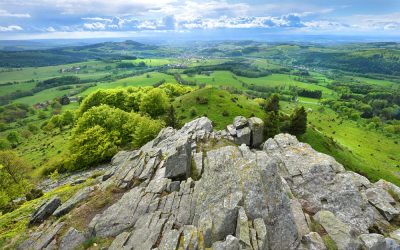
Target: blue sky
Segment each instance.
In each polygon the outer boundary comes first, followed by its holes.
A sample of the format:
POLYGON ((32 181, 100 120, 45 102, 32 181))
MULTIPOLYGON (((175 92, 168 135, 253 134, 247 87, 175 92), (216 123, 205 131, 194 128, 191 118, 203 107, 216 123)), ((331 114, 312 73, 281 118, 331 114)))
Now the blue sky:
POLYGON ((0 39, 26 39, 71 38, 124 37, 139 37, 154 36, 161 37, 165 34, 171 35, 212 34, 217 37, 218 32, 242 35, 247 33, 260 34, 311 35, 355 35, 380 36, 400 36, 400 0, 309 0, 305 1, 293 0, 273 0, 269 1, 251 0, 228 0, 224 1, 204 0, 199 1, 159 0, 155 1, 145 0, 0 0, 0 39))

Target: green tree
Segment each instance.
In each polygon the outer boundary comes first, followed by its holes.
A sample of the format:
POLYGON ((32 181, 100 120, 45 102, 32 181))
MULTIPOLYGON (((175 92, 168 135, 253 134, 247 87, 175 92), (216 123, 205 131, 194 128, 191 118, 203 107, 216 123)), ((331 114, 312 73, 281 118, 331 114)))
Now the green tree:
POLYGON ((289 132, 294 135, 300 135, 305 133, 307 128, 307 114, 303 106, 299 108, 296 108, 291 116, 290 123, 290 128, 289 132))
POLYGON ((0 139, 0 150, 6 150, 11 148, 11 145, 9 141, 5 139, 1 138, 0 139))
POLYGON ((164 127, 164 123, 162 121, 158 120, 153 120, 151 121, 145 122, 141 122, 136 129, 133 136, 132 144, 134 147, 138 147, 142 146, 149 141, 155 138, 158 134, 160 130, 164 127))
POLYGON ((24 194, 30 188, 30 184, 25 180, 25 174, 28 169, 28 165, 19 157, 14 152, 10 150, 0 151, 0 211, 12 200, 24 194))
POLYGON ((62 121, 61 122, 63 126, 73 125, 74 124, 75 116, 74 118, 74 113, 72 111, 68 110, 66 111, 62 114, 61 119, 62 121))
POLYGON ((75 170, 88 168, 94 164, 97 164, 111 159, 111 158, 117 151, 117 147, 114 143, 114 139, 110 135, 105 129, 98 125, 93 126, 82 133, 75 136, 70 146, 71 156, 71 161, 68 165, 68 170, 75 170))
POLYGON ((277 94, 273 94, 268 100, 266 104, 264 109, 266 113, 271 112, 279 113, 279 96, 277 94))
POLYGON ((155 118, 159 116, 164 114, 168 107, 168 99, 166 93, 161 89, 157 88, 153 88, 145 95, 143 97, 140 104, 140 111, 148 114, 153 118, 155 118))
POLYGON ((179 121, 176 115, 175 108, 174 109, 173 105, 169 105, 171 106, 168 108, 165 120, 166 126, 172 127, 174 128, 178 128, 179 126, 179 121))
POLYGON ((21 138, 20 134, 16 131, 11 131, 9 134, 8 132, 7 139, 11 144, 15 146, 16 145, 17 145, 21 142, 21 138))
POLYGON ((269 112, 266 117, 264 123, 264 129, 265 137, 267 138, 271 138, 280 133, 279 124, 279 114, 278 114, 274 112, 269 112))

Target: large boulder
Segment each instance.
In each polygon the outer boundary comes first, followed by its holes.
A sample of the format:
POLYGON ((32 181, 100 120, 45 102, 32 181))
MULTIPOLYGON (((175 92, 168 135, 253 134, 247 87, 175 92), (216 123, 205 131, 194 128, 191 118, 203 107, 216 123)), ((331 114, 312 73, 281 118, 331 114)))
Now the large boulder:
POLYGON ((236 118, 235 116, 233 123, 233 127, 236 129, 240 129, 246 127, 248 125, 248 121, 245 117, 241 116, 237 116, 236 118))
POLYGON ((248 119, 249 125, 249 127, 251 131, 251 146, 254 148, 256 148, 260 146, 264 141, 264 123, 260 118, 256 117, 252 117, 248 119))
POLYGON ((29 222, 30 225, 36 224, 40 224, 50 216, 51 216, 56 209, 61 205, 61 200, 57 197, 53 197, 53 198, 45 202, 33 213, 29 222))
POLYGON ((67 213, 71 210, 79 203, 88 198, 92 191, 94 191, 94 187, 90 186, 91 187, 87 187, 80 190, 72 197, 60 206, 54 211, 53 215, 59 217, 67 213))
POLYGON ((313 217, 326 231, 335 243, 339 250, 358 249, 360 248, 360 244, 358 240, 354 236, 352 229, 349 225, 336 218, 334 214, 330 212, 325 210, 321 210, 313 217))
POLYGON ((248 146, 250 146, 251 140, 251 131, 249 127, 243 127, 245 128, 238 129, 237 132, 237 137, 235 139, 235 143, 239 145, 244 144, 248 146))

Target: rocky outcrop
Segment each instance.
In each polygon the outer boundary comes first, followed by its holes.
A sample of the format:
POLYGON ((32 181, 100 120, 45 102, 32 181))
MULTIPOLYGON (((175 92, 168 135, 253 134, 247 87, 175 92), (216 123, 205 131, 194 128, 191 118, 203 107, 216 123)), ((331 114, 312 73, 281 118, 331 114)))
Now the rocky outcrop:
MULTIPOLYGON (((123 190, 124 194, 112 204, 99 211, 82 232, 70 227, 61 229, 64 225, 56 222, 39 234, 33 233, 24 246, 56 247, 71 250, 89 238, 103 238, 112 239, 108 249, 252 249, 257 250, 272 249, 329 249, 334 244, 337 249, 397 249, 400 232, 394 231, 398 222, 400 189, 391 183, 383 181, 371 183, 365 177, 346 170, 331 157, 317 152, 308 145, 300 142, 293 135, 281 134, 264 142, 262 138, 262 119, 238 117, 224 130, 215 132, 209 119, 204 117, 188 123, 179 130, 164 128, 156 138, 137 150, 120 152, 113 157, 109 171, 98 180, 99 192, 112 186, 123 190), (264 143, 262 149, 255 149, 264 143)), ((92 187, 86 187, 60 206, 54 214, 61 215, 78 208, 89 197, 92 187)), ((64 216, 67 225, 69 216, 64 216)))
POLYGON ((248 119, 242 116, 238 116, 234 118, 233 124, 228 125, 224 131, 221 131, 217 134, 220 135, 224 138, 230 140, 234 142, 238 145, 244 144, 253 148, 257 148, 262 144, 264 135, 264 123, 261 119, 256 117, 252 117, 248 119))
POLYGON ((29 222, 30 225, 37 224, 41 223, 42 222, 52 215, 55 210, 61 205, 61 200, 57 197, 55 197, 45 202, 33 213, 29 222))

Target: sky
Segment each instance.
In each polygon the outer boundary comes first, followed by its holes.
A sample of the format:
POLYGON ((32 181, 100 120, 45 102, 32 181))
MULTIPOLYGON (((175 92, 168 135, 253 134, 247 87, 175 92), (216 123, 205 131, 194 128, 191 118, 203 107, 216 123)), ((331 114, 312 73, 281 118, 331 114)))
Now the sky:
POLYGON ((23 39, 56 39, 118 37, 187 37, 204 36, 217 39, 223 39, 228 33, 230 37, 245 38, 270 35, 318 35, 365 36, 386 37, 391 36, 400 37, 400 0, 272 0, 268 1, 254 0, 226 0, 222 1, 206 0, 193 0, 189 1, 179 0, 0 0, 0 40, 23 39))

